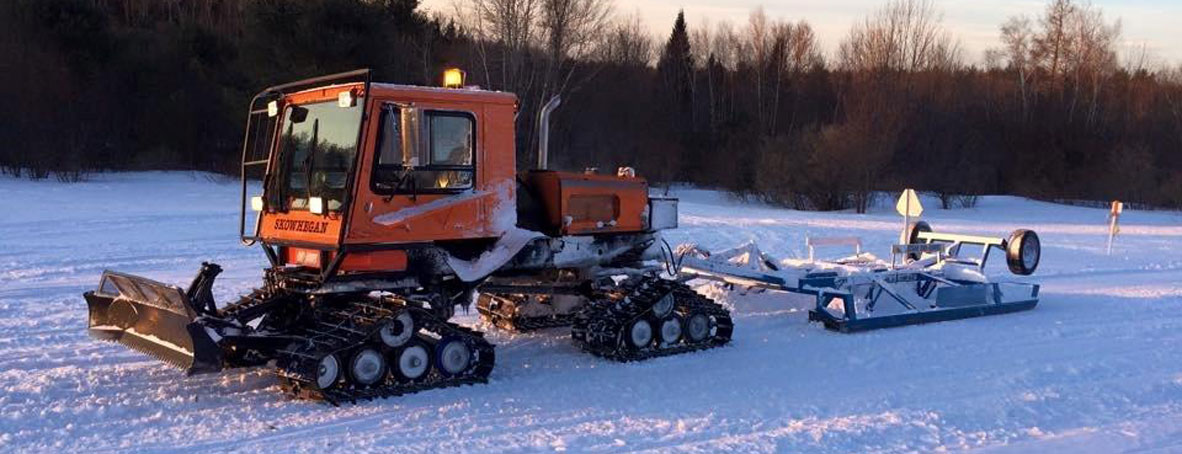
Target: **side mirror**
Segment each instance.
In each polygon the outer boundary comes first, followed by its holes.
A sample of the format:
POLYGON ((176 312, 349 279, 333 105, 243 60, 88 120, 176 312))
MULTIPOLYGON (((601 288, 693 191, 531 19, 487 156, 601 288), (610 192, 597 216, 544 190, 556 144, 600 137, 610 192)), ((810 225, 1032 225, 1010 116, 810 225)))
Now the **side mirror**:
POLYGON ((298 124, 306 121, 309 112, 308 109, 300 106, 293 106, 290 113, 289 117, 291 122, 298 124))

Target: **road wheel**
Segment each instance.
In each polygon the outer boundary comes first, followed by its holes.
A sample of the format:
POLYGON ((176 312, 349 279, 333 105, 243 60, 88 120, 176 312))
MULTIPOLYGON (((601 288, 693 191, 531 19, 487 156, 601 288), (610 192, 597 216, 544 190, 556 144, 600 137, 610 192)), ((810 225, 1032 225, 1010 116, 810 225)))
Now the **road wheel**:
POLYGON ((630 346, 635 349, 643 349, 650 346, 654 338, 652 325, 648 320, 641 318, 632 323, 628 330, 628 341, 630 346))
POLYGON ((393 366, 396 377, 405 381, 414 381, 424 376, 430 368, 431 360, 431 356, 425 345, 419 341, 412 341, 406 346, 396 351, 393 366))
MULTIPOLYGON (((933 231, 931 227, 926 221, 914 221, 908 227, 906 234, 907 244, 922 244, 925 242, 919 238, 919 233, 929 233, 933 231)), ((905 258, 909 262, 919 260, 922 254, 917 253, 908 253, 905 258)))
POLYGON ((318 362, 316 384, 319 389, 327 389, 335 385, 341 376, 340 371, 340 362, 335 355, 329 354, 324 357, 318 362))
POLYGON ((354 354, 350 362, 350 375, 354 383, 364 386, 369 386, 379 382, 386 372, 387 365, 386 360, 377 349, 370 347, 365 347, 354 354))
POLYGON ((1039 238, 1035 231, 1020 229, 1012 233, 1006 244, 1006 254, 1007 264, 1011 272, 1018 275, 1030 275, 1037 269, 1041 256, 1041 247, 1039 238))

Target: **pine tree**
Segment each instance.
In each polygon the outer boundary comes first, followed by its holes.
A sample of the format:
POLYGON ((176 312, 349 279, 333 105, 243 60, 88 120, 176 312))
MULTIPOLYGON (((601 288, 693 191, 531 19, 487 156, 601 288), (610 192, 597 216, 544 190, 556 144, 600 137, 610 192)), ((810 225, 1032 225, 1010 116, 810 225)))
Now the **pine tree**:
POLYGON ((694 65, 683 11, 679 11, 670 36, 662 51, 657 67, 662 81, 662 89, 666 103, 666 112, 673 121, 674 131, 683 136, 690 131, 692 126, 693 96, 692 77, 694 65))

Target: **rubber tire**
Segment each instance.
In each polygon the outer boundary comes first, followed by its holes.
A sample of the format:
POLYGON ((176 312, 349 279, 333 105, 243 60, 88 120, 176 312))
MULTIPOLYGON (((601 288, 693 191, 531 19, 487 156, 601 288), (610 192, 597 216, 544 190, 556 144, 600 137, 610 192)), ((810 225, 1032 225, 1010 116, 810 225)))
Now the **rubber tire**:
POLYGON ((441 339, 436 345, 432 357, 432 363, 437 371, 441 374, 449 377, 461 375, 470 369, 476 353, 460 338, 454 337, 441 339), (467 365, 463 368, 457 371, 449 371, 444 365, 445 360, 444 356, 445 350, 450 344, 458 344, 463 348, 467 355, 467 365))
POLYGON ((663 319, 672 314, 677 306, 677 301, 673 291, 670 291, 660 298, 651 308, 653 315, 656 319, 663 319), (658 307, 663 304, 668 304, 668 307, 662 310, 658 307))
POLYGON ((659 334, 652 320, 645 318, 641 318, 628 325, 625 334, 625 340, 628 347, 634 350, 642 350, 651 347, 659 334), (648 338, 646 342, 640 343, 635 342, 634 331, 643 323, 648 324, 648 338))
POLYGON ((433 366, 432 362, 432 349, 427 343, 417 338, 411 338, 413 339, 404 346, 394 350, 394 354, 387 361, 388 366, 392 373, 399 381, 406 382, 414 381, 430 374, 433 366), (400 365, 401 356, 405 350, 413 347, 417 347, 422 349, 424 354, 424 358, 427 365, 424 371, 418 377, 410 377, 403 374, 400 365))
POLYGON ((348 376, 353 383, 362 386, 369 386, 381 382, 386 375, 388 370, 388 360, 377 347, 364 347, 354 353, 348 364, 348 376), (360 354, 367 350, 374 352, 381 361, 376 379, 370 383, 365 383, 356 375, 355 370, 357 367, 357 362, 360 358, 360 354))
POLYGON ((682 335, 683 339, 686 339, 686 342, 695 344, 708 340, 711 336, 711 328, 710 318, 708 315, 700 313, 691 313, 683 318, 684 327, 683 325, 682 335), (694 338, 691 323, 696 319, 704 321, 705 325, 705 329, 702 333, 701 338, 694 338))
POLYGON ((314 381, 315 384, 318 389, 327 389, 331 388, 339 383, 344 372, 343 369, 344 365, 335 354, 329 354, 322 358, 317 363, 317 376, 314 381), (331 363, 327 364, 335 364, 333 377, 330 383, 324 384, 322 382, 319 369, 325 361, 331 359, 331 363))
POLYGON ((1013 274, 1020 275, 1029 275, 1035 272, 1041 260, 1041 243, 1037 234, 1033 230, 1020 229, 1013 232, 1006 243, 1006 259, 1008 267, 1013 274), (1034 263, 1028 266, 1024 261, 1022 257, 1023 249, 1027 247, 1033 247, 1034 259, 1034 263))
POLYGON ((415 325, 413 317, 410 312, 403 311, 386 322, 392 326, 396 323, 402 325, 402 331, 395 335, 393 333, 389 339, 384 332, 386 326, 379 327, 378 339, 382 344, 389 348, 398 348, 407 345, 414 337, 414 332, 418 330, 415 325), (398 339, 403 337, 406 339, 398 339), (410 326, 405 326, 409 323, 410 326))
POLYGON ((671 315, 671 316, 661 321, 660 326, 657 333, 658 345, 667 346, 671 346, 680 343, 685 336, 684 329, 683 330, 684 323, 683 319, 676 315, 671 315), (666 324, 671 323, 677 328, 677 335, 671 342, 665 338, 665 332, 666 324))
MULTIPOLYGON (((933 231, 930 225, 924 221, 913 221, 908 227, 906 232, 907 244, 922 244, 919 235, 921 232, 925 233, 929 233, 933 231)), ((905 255, 905 258, 908 262, 915 261, 920 259, 920 254, 916 253, 910 253, 905 255)))

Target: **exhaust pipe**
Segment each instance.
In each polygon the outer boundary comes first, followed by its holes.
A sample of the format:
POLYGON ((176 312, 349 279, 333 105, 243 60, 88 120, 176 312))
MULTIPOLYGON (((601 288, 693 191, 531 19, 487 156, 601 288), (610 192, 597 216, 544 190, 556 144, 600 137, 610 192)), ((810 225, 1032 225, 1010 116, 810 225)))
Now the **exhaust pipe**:
POLYGON ((550 114, 561 104, 561 97, 556 95, 549 100, 540 110, 538 121, 540 130, 539 133, 538 156, 537 168, 541 170, 548 170, 548 148, 550 120, 550 114))

